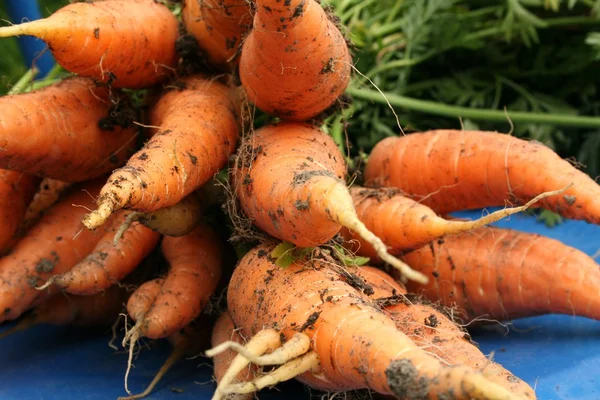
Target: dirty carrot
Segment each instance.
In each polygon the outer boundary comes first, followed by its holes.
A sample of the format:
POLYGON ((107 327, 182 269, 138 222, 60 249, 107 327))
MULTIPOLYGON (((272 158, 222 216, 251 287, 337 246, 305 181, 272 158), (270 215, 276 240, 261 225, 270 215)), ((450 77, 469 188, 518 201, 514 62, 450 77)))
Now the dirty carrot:
MULTIPOLYGON (((568 187, 552 192, 545 193, 535 197, 523 206, 502 209, 472 221, 447 220, 439 216, 429 208, 403 195, 398 189, 390 188, 369 189, 356 186, 350 189, 359 219, 388 246, 390 254, 399 254, 404 251, 420 247, 440 237, 448 235, 471 230, 487 225, 514 214, 524 211, 529 207, 547 197, 558 195, 567 191, 568 187)), ((359 255, 370 257, 373 262, 377 256, 372 247, 353 232, 343 227, 342 233, 352 251, 359 255)))
MULTIPOLYGON (((394 322, 358 290, 345 281, 330 264, 314 257, 307 263, 298 260, 287 268, 279 268, 269 256, 275 246, 264 244, 253 249, 244 256, 234 271, 228 290, 228 306, 231 317, 244 336, 249 337, 263 330, 271 328, 281 332, 288 340, 300 333, 310 338, 309 351, 278 368, 281 372, 288 365, 287 377, 296 372, 304 372, 298 379, 318 389, 343 390, 370 388, 379 393, 394 395, 401 398, 437 399, 452 393, 452 398, 520 399, 503 388, 490 382, 479 373, 463 366, 447 368, 421 349, 405 335, 396 329, 394 322)), ((232 392, 223 387, 223 392, 232 392)))
POLYGON ((354 231, 375 248, 379 257, 400 270, 408 278, 423 282, 427 279, 423 274, 416 273, 388 253, 385 244, 367 228, 357 217, 350 194, 344 180, 346 169, 344 158, 332 138, 317 128, 306 124, 290 122, 260 127, 242 146, 234 166, 233 175, 234 187, 243 211, 258 227, 272 236, 302 247, 309 247, 322 245, 335 236, 343 226, 354 231))
POLYGON ((26 235, 15 246, 11 252, 0 260, 0 321, 11 320, 18 317, 26 310, 30 308, 37 299, 48 295, 50 291, 39 291, 34 289, 53 275, 66 272, 81 260, 92 250, 103 234, 102 230, 90 231, 81 226, 81 218, 88 208, 93 205, 94 197, 98 193, 102 183, 100 179, 82 185, 48 210, 38 223, 29 230, 26 235))
POLYGON ((166 6, 152 0, 112 0, 108 1, 80 2, 68 4, 47 18, 0 28, 0 38, 19 35, 31 35, 44 40, 49 46, 57 62, 68 71, 104 82, 109 82, 113 87, 138 88, 149 86, 167 77, 176 64, 175 42, 178 34, 178 22, 166 6))
POLYGON ((235 150, 238 134, 240 129, 237 110, 239 98, 236 91, 230 89, 217 81, 199 76, 192 76, 181 82, 185 89, 181 90, 174 89, 164 93, 151 112, 151 125, 160 128, 141 150, 132 156, 124 167, 115 170, 109 178, 97 201, 98 209, 86 216, 83 222, 85 226, 93 230, 103 224, 113 211, 123 208, 144 212, 151 212, 177 203, 211 179, 226 163, 229 157, 235 150))
POLYGON ((439 301, 445 306, 456 307, 466 322, 475 319, 505 320, 548 313, 559 313, 600 319, 600 298, 596 295, 600 288, 600 268, 594 260, 584 253, 561 242, 540 235, 499 228, 481 228, 476 230, 447 237, 404 255, 403 260, 431 278, 428 284, 424 285, 408 282, 407 287, 410 292, 423 295, 432 301, 439 301))
POLYGON ((111 226, 98 242, 92 251, 80 262, 64 274, 55 275, 39 288, 41 290, 54 284, 68 293, 79 295, 90 295, 104 290, 124 278, 137 267, 144 258, 153 250, 160 238, 159 234, 140 224, 135 224, 125 232, 122 240, 114 247, 113 240, 116 231, 127 217, 127 213, 123 211, 116 215, 111 226))
POLYGON ((88 180, 104 174, 123 164, 134 151, 136 130, 128 121, 119 121, 109 116, 112 105, 107 88, 98 87, 89 79, 78 77, 72 77, 33 92, 0 97, 0 140, 2 147, 0 154, 0 168, 8 169, 69 182, 78 182, 88 180), (122 123, 126 128, 117 126, 122 123))
POLYGON ((213 65, 229 69, 236 63, 234 59, 238 52, 241 41, 252 25, 252 14, 251 3, 246 0, 185 0, 182 12, 182 18, 187 32, 194 36, 208 61, 213 65))
POLYGON ((34 197, 41 179, 29 174, 13 171, 0 169, 0 221, 2 228, 0 231, 0 253, 6 252, 12 245, 13 238, 17 234, 25 216, 29 205, 34 197))
POLYGON ((540 193, 557 190, 572 184, 574 185, 560 196, 549 197, 535 204, 568 218, 585 220, 592 223, 600 223, 600 205, 596 199, 600 197, 600 186, 592 179, 542 144, 517 138, 510 135, 484 131, 436 130, 399 137, 390 137, 379 142, 371 152, 364 174, 366 186, 398 187, 408 196, 442 214, 460 210, 525 203, 540 193))
POLYGON ((73 184, 69 182, 65 182, 48 178, 44 178, 40 183, 36 193, 35 194, 28 207, 19 229, 21 233, 25 232, 40 219, 44 212, 59 200, 61 194, 68 190, 73 184))
POLYGON ((344 37, 316 0, 257 0, 253 28, 243 42, 239 65, 240 79, 250 101, 262 110, 288 120, 304 121, 316 116, 334 104, 347 87, 351 73, 351 57, 344 37))

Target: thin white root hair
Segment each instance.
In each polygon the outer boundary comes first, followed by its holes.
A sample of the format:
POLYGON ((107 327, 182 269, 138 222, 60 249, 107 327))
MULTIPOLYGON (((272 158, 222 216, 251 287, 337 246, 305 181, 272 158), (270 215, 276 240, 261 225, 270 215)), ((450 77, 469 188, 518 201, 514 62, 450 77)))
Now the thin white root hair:
POLYGON ((296 333, 292 338, 280 347, 268 354, 258 356, 253 352, 249 351, 246 347, 235 341, 228 341, 222 343, 210 350, 210 356, 207 350, 206 355, 212 357, 215 355, 230 349, 234 350, 254 364, 259 366, 274 365, 281 365, 308 352, 310 348, 310 339, 306 334, 300 333, 296 333))
POLYGON ((303 355, 288 362, 282 366, 250 382, 234 384, 229 385, 222 390, 226 394, 244 394, 256 392, 268 386, 273 386, 279 383, 292 379, 301 374, 319 366, 319 359, 315 351, 311 351, 303 355))

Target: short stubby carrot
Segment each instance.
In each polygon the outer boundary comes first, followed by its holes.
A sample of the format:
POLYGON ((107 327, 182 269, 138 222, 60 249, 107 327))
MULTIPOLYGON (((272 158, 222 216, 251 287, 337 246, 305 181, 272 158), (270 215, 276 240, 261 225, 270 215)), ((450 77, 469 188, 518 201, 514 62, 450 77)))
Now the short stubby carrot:
POLYGON ((314 126, 295 122, 285 122, 273 125, 266 125, 255 131, 246 144, 242 145, 232 172, 233 184, 242 209, 255 225, 275 238, 290 242, 300 247, 310 247, 324 244, 335 236, 343 226, 354 231, 375 248, 379 257, 400 270, 408 279, 427 280, 422 274, 416 274, 395 258, 387 253, 387 249, 381 240, 366 228, 356 215, 351 196, 344 180, 346 169, 344 158, 332 138, 314 126))
POLYGON ((39 185, 41 179, 35 176, 24 173, 13 171, 0 169, 0 222, 1 226, 0 233, 0 253, 4 253, 10 247, 14 237, 18 232, 27 211, 29 205, 34 197, 39 185))
MULTIPOLYGON (((523 206, 502 209, 472 221, 447 220, 439 216, 428 207, 403 195, 400 190, 392 188, 384 188, 374 189, 355 186, 350 189, 358 217, 366 226, 388 246, 390 254, 399 254, 408 250, 420 247, 442 236, 468 231, 490 224, 513 214, 524 211, 528 207, 549 196, 564 193, 564 189, 539 195, 523 206)), ((361 237, 350 230, 343 228, 341 232, 351 250, 358 255, 370 257, 372 262, 376 261, 377 255, 372 246, 364 241, 361 237)))
POLYGON ((51 291, 39 291, 35 289, 53 275, 64 273, 84 258, 92 250, 103 234, 103 230, 91 231, 84 229, 80 222, 87 208, 93 205, 94 197, 99 191, 102 183, 100 179, 83 184, 47 211, 37 224, 30 229, 9 254, 0 259, 0 321, 15 319, 34 304, 37 299, 48 295, 51 291))
POLYGON ((250 2, 246 0, 185 0, 182 12, 182 18, 187 32, 196 38, 199 46, 212 65, 227 69, 231 69, 236 63, 236 57, 242 39, 252 26, 252 12, 250 2))
POLYGON ((145 146, 130 158, 125 166, 114 171, 103 188, 97 201, 98 209, 86 216, 83 222, 88 228, 93 229, 103 224, 113 211, 123 208, 144 212, 151 212, 177 203, 211 179, 226 164, 229 157, 235 150, 240 129, 240 123, 238 119, 239 103, 238 93, 215 80, 198 76, 192 76, 181 82, 186 88, 182 90, 175 89, 164 93, 152 109, 150 117, 151 125, 159 128, 145 146))
POLYGON ((445 306, 458 308, 465 320, 481 319, 505 320, 550 313, 559 313, 600 319, 600 268, 594 260, 584 253, 561 242, 540 235, 499 228, 481 228, 476 230, 446 237, 404 255, 403 260, 431 278, 428 284, 423 285, 410 282, 406 284, 410 292, 423 295, 432 301, 439 301, 445 306))
POLYGON ((66 273, 54 276, 43 286, 56 285, 68 293, 79 295, 90 295, 104 290, 123 279, 136 268, 147 255, 153 250, 160 238, 160 234, 155 232, 141 224, 135 224, 125 231, 122 240, 113 246, 113 239, 116 231, 127 217, 127 212, 123 211, 116 215, 110 227, 93 249, 86 257, 66 273))
POLYGON ((108 172, 125 163, 135 148, 136 129, 132 125, 125 128, 111 124, 102 124, 109 120, 109 114, 112 104, 109 98, 109 90, 104 87, 98 87, 88 78, 72 77, 33 92, 0 97, 0 143, 2 147, 0 154, 0 168, 24 172, 34 175, 70 182, 79 182, 95 178, 108 172))
POLYGON ((331 263, 314 258, 307 262, 298 261, 286 268, 279 268, 269 256, 275 246, 264 244, 249 251, 240 261, 231 278, 227 297, 230 316, 245 337, 249 337, 269 328, 279 331, 289 340, 299 332, 309 337, 310 351, 314 351, 318 365, 313 365, 314 374, 310 371, 305 372, 298 379, 320 389, 343 390, 370 388, 381 394, 395 395, 400 398, 437 399, 450 394, 457 399, 520 399, 503 388, 490 382, 479 373, 467 367, 457 366, 446 368, 397 329, 393 321, 362 293, 345 281, 331 263))
POLYGON ((63 7, 47 18, 0 28, 0 38, 18 35, 32 35, 45 41, 59 64, 68 71, 104 82, 109 82, 113 87, 128 88, 140 88, 152 85, 166 78, 176 65, 175 43, 178 35, 178 23, 167 7, 153 0, 107 0, 90 2, 74 2, 63 7))
POLYGON ((345 39, 337 27, 328 17, 319 3, 314 0, 257 0, 253 28, 243 42, 239 65, 240 79, 250 101, 262 110, 286 120, 305 121, 318 115, 336 102, 338 98, 345 90, 350 80, 352 60, 345 39))
POLYGON ((580 219, 600 224, 600 186, 591 178, 560 157, 549 148, 537 142, 531 142, 501 133, 482 131, 436 130, 399 137, 390 137, 379 142, 371 152, 364 174, 366 186, 396 187, 412 198, 442 214, 454 211, 527 202, 538 194, 556 190, 573 185, 560 196, 553 196, 540 201, 537 205, 551 210, 567 218, 580 219))

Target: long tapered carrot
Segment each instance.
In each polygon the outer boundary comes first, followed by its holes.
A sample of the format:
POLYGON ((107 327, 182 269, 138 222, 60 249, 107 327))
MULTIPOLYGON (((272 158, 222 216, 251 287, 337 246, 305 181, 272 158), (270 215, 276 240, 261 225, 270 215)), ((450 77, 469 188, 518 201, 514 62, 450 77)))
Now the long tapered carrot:
POLYGON ((80 2, 68 4, 47 18, 0 28, 0 38, 19 35, 32 35, 45 41, 49 46, 57 62, 68 71, 104 82, 110 82, 113 87, 138 88, 149 86, 162 80, 172 71, 176 64, 175 42, 178 34, 178 22, 166 6, 152 0, 104 0, 106 1, 80 2))
POLYGON ((182 18, 187 32, 193 35, 211 64, 229 69, 236 64, 234 58, 239 49, 242 38, 249 31, 252 24, 252 14, 251 3, 246 0, 185 0, 182 12, 182 18))
MULTIPOLYGON (((274 246, 265 244, 254 248, 244 256, 234 271, 228 290, 228 306, 232 319, 244 335, 249 337, 266 328, 275 328, 289 339, 300 331, 310 338, 310 347, 317 356, 318 375, 307 372, 298 378, 316 387, 336 388, 342 390, 369 388, 383 394, 393 394, 401 398, 437 399, 450 394, 457 399, 517 399, 522 398, 491 382, 480 374, 464 366, 445 367, 418 347, 406 336, 397 330, 393 321, 376 307, 359 291, 350 286, 329 263, 314 259, 307 263, 297 262, 286 268, 279 268, 269 256, 274 246)), ((304 361, 301 356, 292 362, 304 361)))
POLYGON ((395 187, 401 189, 404 193, 441 214, 453 211, 527 202, 538 194, 563 188, 573 183, 573 186, 560 196, 548 197, 537 205, 552 210, 568 218, 585 220, 594 223, 600 223, 600 205, 596 199, 600 197, 600 186, 584 173, 578 170, 547 147, 537 142, 530 142, 502 133, 480 131, 436 130, 399 137, 386 138, 377 144, 371 153, 364 173, 365 185, 395 187))
POLYGON ((80 220, 86 209, 93 205, 94 198, 100 189, 103 180, 96 180, 82 185, 78 189, 48 210, 39 222, 29 230, 25 237, 18 242, 10 253, 0 260, 0 321, 10 320, 19 316, 26 310, 31 307, 36 300, 48 295, 50 291, 39 291, 34 289, 55 274, 64 273, 80 261, 92 250, 103 234, 102 230, 90 231, 81 226, 80 220))
POLYGON ((0 97, 0 142, 2 146, 0 153, 0 168, 14 170, 70 182, 78 182, 91 179, 111 171, 124 163, 134 150, 136 131, 133 127, 124 128, 101 123, 109 120, 109 112, 112 105, 107 88, 97 87, 89 78, 73 77, 33 92, 0 97))
POLYGON ((430 305, 416 302, 411 302, 400 296, 407 291, 393 280, 391 276, 380 270, 372 267, 364 266, 356 269, 356 274, 363 278, 367 284, 373 288, 372 298, 390 301, 397 300, 387 305, 384 309, 395 323, 397 328, 415 342, 418 346, 436 357, 443 363, 449 365, 465 365, 482 372, 489 380, 508 389, 513 393, 529 399, 536 399, 535 392, 527 383, 515 376, 499 364, 488 359, 471 341, 467 332, 452 321, 444 314, 430 305))
POLYGON ((27 211, 28 207, 36 192, 41 179, 32 175, 14 171, 0 169, 0 253, 4 253, 11 245, 14 237, 18 232, 27 211))
MULTIPOLYGON (((547 197, 564 193, 567 188, 542 194, 536 197, 523 206, 502 209, 473 221, 447 220, 439 216, 429 208, 401 194, 399 190, 391 188, 370 189, 355 186, 350 189, 359 219, 388 246, 390 254, 399 254, 404 251, 420 247, 442 236, 468 231, 487 225, 514 214, 522 211, 547 197)), ((375 261, 377 255, 372 246, 350 230, 343 228, 342 233, 349 247, 358 255, 371 257, 371 261, 375 261)))
POLYGON ((96 228, 104 223, 111 213, 122 208, 143 212, 148 212, 176 204, 189 194, 207 182, 225 165, 230 155, 234 152, 240 128, 238 117, 239 98, 236 93, 217 81, 198 76, 192 76, 183 81, 185 90, 172 90, 164 94, 153 108, 151 115, 151 125, 160 128, 141 150, 131 157, 125 166, 114 171, 103 188, 97 201, 98 209, 86 216, 83 222, 90 229, 96 228))
POLYGON ((54 276, 39 289, 55 284, 68 293, 79 295, 90 295, 104 290, 125 277, 136 268, 145 257, 149 254, 159 241, 161 235, 140 224, 135 224, 125 232, 121 241, 114 247, 113 240, 116 231, 127 217, 127 213, 123 211, 116 215, 111 226, 88 255, 70 270, 63 274, 54 276))
POLYGON ((73 185, 72 183, 48 178, 46 178, 41 181, 38 189, 28 207, 19 229, 21 233, 26 231, 39 220, 45 211, 58 201, 62 193, 68 190, 73 185))
POLYGON ((244 213, 260 228, 272 236, 295 244, 301 247, 319 246, 334 237, 343 226, 354 231, 375 248, 379 257, 402 271, 408 279, 427 280, 424 275, 412 271, 388 253, 385 245, 357 217, 348 188, 343 180, 346 172, 346 167, 343 156, 330 136, 310 125, 292 122, 266 125, 255 132, 242 149, 234 166, 233 179, 235 190, 244 213))
POLYGON ((409 291, 420 294, 433 301, 440 301, 444 306, 457 307, 467 321, 479 318, 503 320, 548 313, 558 313, 583 316, 600 320, 600 298, 597 294, 600 289, 600 267, 592 258, 580 251, 555 240, 540 235, 499 228, 481 228, 474 231, 450 236, 404 255, 403 259, 413 267, 431 277, 427 285, 408 283, 409 291))
POLYGON ((314 0, 256 0, 256 10, 252 30, 243 43, 239 66, 241 81, 250 101, 262 110, 288 120, 304 121, 316 116, 336 102, 337 98, 345 91, 351 76, 351 59, 345 39, 334 23, 330 21, 320 4, 314 0))

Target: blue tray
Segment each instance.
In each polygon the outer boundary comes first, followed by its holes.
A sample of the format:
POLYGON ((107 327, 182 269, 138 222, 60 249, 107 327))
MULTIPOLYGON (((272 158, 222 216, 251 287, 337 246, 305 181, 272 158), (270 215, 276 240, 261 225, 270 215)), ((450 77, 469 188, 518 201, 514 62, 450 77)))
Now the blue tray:
MULTIPOLYGON (((110 333, 94 333, 66 328, 38 327, 30 331, 19 333, 0 342, 0 400, 22 400, 96 400, 113 399, 124 394, 123 381, 127 357, 124 353, 116 354, 107 345, 110 333)), ((600 400, 600 322, 568 316, 551 315, 514 321, 507 329, 497 326, 473 333, 485 354, 494 352, 494 359, 536 388, 537 397, 542 400, 600 400)), ((209 399, 214 389, 210 366, 205 358, 181 361, 165 376, 149 399, 162 400, 196 400, 209 399)), ((495 225, 531 232, 537 232, 558 239, 591 255, 600 247, 600 227, 581 222, 569 221, 552 230, 528 216, 512 216, 510 220, 495 225)), ((137 358, 129 380, 130 389, 135 392, 143 390, 170 351, 168 343, 162 343, 152 350, 144 349, 137 358)), ((260 399, 310 399, 309 391, 295 382, 288 382, 275 389, 261 392, 260 399)), ((456 213, 462 217, 476 217, 478 213, 456 213)))

